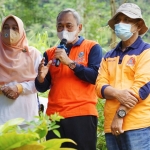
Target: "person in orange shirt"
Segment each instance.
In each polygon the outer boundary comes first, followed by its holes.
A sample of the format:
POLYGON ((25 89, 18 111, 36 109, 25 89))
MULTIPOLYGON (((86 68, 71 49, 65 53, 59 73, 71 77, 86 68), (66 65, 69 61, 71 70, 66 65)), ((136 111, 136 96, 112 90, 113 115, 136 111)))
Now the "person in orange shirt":
POLYGON ((145 23, 142 17, 141 13, 141 9, 136 4, 130 3, 123 3, 117 10, 115 14, 108 22, 109 26, 113 29, 115 33, 121 40, 117 46, 113 49, 111 51, 107 52, 102 61, 98 76, 96 82, 96 90, 98 97, 106 99, 104 111, 105 120, 104 122, 104 126, 106 141, 107 146, 108 150, 150 150, 150 68, 150 44, 143 42, 141 36, 147 32, 148 28, 145 23))
MULTIPOLYGON (((96 107, 97 101, 97 97, 95 91, 95 82, 97 77, 98 71, 99 66, 102 58, 102 50, 100 46, 97 42, 90 40, 85 39, 81 36, 78 35, 82 29, 82 25, 80 21, 80 17, 78 13, 73 9, 65 9, 58 14, 57 19, 57 33, 58 37, 61 41, 61 46, 65 46, 67 47, 57 48, 56 46, 49 49, 44 53, 44 58, 39 66, 39 70, 37 78, 35 80, 35 84, 38 91, 44 92, 50 88, 50 91, 48 97, 48 105, 46 113, 50 115, 57 112, 66 119, 61 120, 58 124, 60 125, 59 131, 62 138, 69 138, 75 141, 78 145, 69 145, 70 143, 65 144, 61 147, 66 147, 75 148, 79 150, 96 150, 97 130, 97 119, 98 113, 96 107), (60 61, 60 64, 56 63, 60 61)), ((57 138, 50 130, 46 138, 48 139, 57 138)))

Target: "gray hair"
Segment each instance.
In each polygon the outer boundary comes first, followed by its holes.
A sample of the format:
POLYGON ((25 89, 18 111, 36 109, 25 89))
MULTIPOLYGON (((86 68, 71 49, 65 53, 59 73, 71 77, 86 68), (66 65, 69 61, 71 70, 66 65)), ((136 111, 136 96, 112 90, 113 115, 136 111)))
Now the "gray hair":
POLYGON ((81 18, 78 12, 75 10, 71 8, 68 8, 63 10, 58 14, 57 19, 58 22, 58 19, 61 14, 71 12, 76 20, 78 25, 80 24, 81 20, 81 18))

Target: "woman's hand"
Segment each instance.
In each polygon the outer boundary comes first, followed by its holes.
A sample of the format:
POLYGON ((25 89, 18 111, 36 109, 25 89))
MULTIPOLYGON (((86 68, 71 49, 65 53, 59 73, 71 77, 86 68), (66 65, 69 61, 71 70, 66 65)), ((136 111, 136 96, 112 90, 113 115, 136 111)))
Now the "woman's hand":
POLYGON ((16 85, 12 85, 14 86, 2 86, 1 89, 2 93, 7 97, 14 100, 18 98, 19 95, 18 90, 16 85))

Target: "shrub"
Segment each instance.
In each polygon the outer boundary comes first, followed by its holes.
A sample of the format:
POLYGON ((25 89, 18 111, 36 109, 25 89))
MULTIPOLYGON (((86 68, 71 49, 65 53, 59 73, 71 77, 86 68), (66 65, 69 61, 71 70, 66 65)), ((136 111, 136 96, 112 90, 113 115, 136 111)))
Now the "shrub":
MULTIPOLYGON (((36 117, 36 120, 26 123, 29 125, 29 128, 25 130, 19 127, 18 125, 22 123, 25 120, 21 118, 18 118, 10 120, 3 125, 0 126, 0 150, 60 150, 61 144, 64 142, 71 142, 75 144, 76 144, 73 140, 69 139, 60 139, 62 138, 53 139, 46 141, 45 142, 45 137, 48 131, 49 130, 53 130, 55 134, 59 137, 61 136, 57 130, 58 127, 60 126, 56 125, 56 121, 60 121, 60 119, 64 119, 56 113, 48 117, 48 116, 44 114, 40 114, 42 115, 36 117)), ((69 148, 65 148, 65 150, 74 150, 70 148, 69 148)))

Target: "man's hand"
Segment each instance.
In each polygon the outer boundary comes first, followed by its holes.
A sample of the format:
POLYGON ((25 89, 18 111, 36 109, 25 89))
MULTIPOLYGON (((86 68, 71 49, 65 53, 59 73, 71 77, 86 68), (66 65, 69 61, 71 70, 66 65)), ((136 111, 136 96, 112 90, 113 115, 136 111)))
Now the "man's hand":
POLYGON ((70 61, 71 63, 72 61, 68 56, 65 50, 63 49, 57 48, 55 51, 55 55, 54 56, 55 58, 60 60, 62 64, 69 65, 70 61))
POLYGON ((131 109, 132 108, 138 103, 138 99, 134 96, 134 93, 130 90, 118 90, 116 93, 116 98, 122 105, 126 106, 126 107, 131 109))
POLYGON ((41 63, 39 65, 38 70, 38 74, 37 78, 40 83, 44 82, 44 79, 46 75, 48 72, 50 66, 52 62, 51 59, 45 67, 44 63, 45 65, 45 59, 44 57, 41 61, 41 63))
POLYGON ((128 108, 130 109, 132 108, 138 103, 138 99, 136 98, 135 93, 131 90, 130 89, 120 90, 114 88, 110 86, 107 86, 104 91, 105 99, 112 100, 116 99, 117 100, 123 105, 128 108))
POLYGON ((112 122, 111 126, 111 130, 112 134, 117 136, 118 135, 124 132, 124 130, 122 130, 123 122, 123 118, 119 118, 116 113, 115 115, 112 122))

